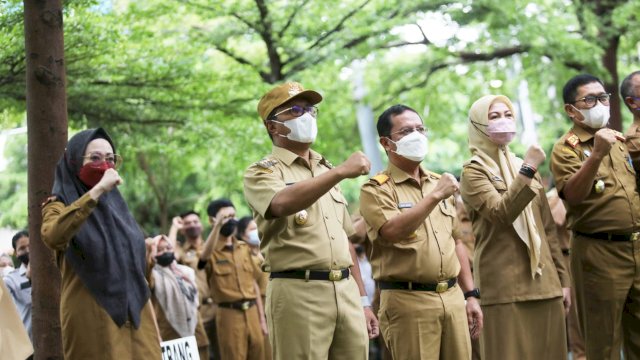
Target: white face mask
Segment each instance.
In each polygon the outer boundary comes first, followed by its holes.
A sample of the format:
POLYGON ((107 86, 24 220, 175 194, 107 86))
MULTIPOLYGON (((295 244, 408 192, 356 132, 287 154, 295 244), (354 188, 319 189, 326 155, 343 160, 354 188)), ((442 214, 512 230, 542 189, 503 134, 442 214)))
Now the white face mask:
POLYGON ((297 118, 283 122, 275 120, 270 120, 282 124, 286 127, 291 130, 286 136, 279 134, 281 136, 300 143, 311 143, 315 140, 318 131, 317 127, 316 118, 310 114, 305 112, 304 114, 297 118))
POLYGON ((248 235, 247 243, 251 245, 258 246, 260 243, 260 241, 257 228, 254 230, 250 231, 248 235))
POLYGON ((394 152, 401 156, 413 161, 420 162, 424 159, 428 151, 428 140, 426 136, 422 134, 417 131, 413 131, 413 132, 405 136, 401 139, 396 142, 390 139, 389 140, 395 144, 397 148, 394 152))
POLYGON ((607 124, 610 116, 610 110, 609 106, 602 105, 598 100, 598 103, 593 107, 589 109, 578 109, 584 118, 583 123, 591 128, 596 129, 604 128, 607 124))

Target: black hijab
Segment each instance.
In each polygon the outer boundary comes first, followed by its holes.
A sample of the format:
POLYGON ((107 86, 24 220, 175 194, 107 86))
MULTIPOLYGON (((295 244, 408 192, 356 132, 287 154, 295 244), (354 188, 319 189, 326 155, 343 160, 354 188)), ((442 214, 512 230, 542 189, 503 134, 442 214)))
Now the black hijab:
MULTIPOLYGON (((107 312, 118 326, 122 326, 129 318, 137 329, 140 323, 140 313, 151 295, 145 278, 146 250, 143 233, 130 212, 118 189, 114 189, 100 197, 95 208, 74 236, 65 252, 65 258, 96 300, 107 312)), ((111 145, 115 154, 115 147, 109 135, 101 128, 81 131, 70 139, 64 154, 57 164, 52 194, 61 202, 68 206, 82 196, 89 190, 77 177, 82 165, 84 153, 90 141, 99 138, 107 140, 111 145)))

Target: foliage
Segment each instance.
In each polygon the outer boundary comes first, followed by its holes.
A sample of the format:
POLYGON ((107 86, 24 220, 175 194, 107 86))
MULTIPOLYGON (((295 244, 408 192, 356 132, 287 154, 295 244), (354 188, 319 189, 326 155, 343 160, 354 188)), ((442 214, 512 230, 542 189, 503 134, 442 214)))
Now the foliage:
MULTIPOLYGON (((467 155, 467 111, 474 100, 487 93, 503 93, 519 105, 522 86, 526 83, 541 145, 546 149, 570 126, 562 113, 561 88, 568 78, 585 70, 607 79, 609 75, 601 60, 606 48, 599 41, 603 27, 621 36, 617 51, 619 74, 623 76, 637 67, 640 1, 616 2, 597 17, 591 1, 545 0, 528 1, 466 0, 461 1, 311 0, 174 0, 106 1, 76 0, 65 2, 65 38, 69 121, 72 129, 101 126, 111 133, 125 162, 121 171, 126 183, 120 188, 137 219, 148 233, 166 231, 172 216, 193 207, 203 214, 209 199, 230 196, 242 216, 249 211, 241 193, 243 169, 269 152, 272 145, 255 110, 259 97, 276 83, 293 79, 324 94, 324 101, 320 104, 319 137, 314 147, 336 165, 360 148, 352 81, 354 60, 363 63, 367 93, 364 99, 378 114, 394 103, 404 103, 420 111, 430 131, 430 153, 424 165, 430 169, 458 174, 467 155), (604 27, 602 20, 609 16, 612 21, 604 27)), ((21 1, 0 0, 0 124, 6 130, 24 124, 24 55, 21 1)), ((26 213, 26 169, 23 140, 12 138, 4 152, 11 155, 9 167, 0 176, 0 225, 22 227, 26 213)), ((352 208, 357 206, 361 178, 341 183, 352 208)), ((527 148, 517 144, 515 151, 521 153, 527 148)), ((626 125, 631 117, 623 110, 626 125)))

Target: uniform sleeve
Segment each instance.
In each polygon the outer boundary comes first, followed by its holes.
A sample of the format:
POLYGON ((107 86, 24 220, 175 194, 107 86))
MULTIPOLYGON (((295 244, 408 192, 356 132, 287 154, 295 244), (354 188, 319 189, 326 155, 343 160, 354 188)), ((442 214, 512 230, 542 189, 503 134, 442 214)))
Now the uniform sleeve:
POLYGON ((45 205, 42 211, 43 220, 41 230, 42 240, 51 250, 63 251, 96 206, 97 202, 90 197, 88 192, 81 197, 66 207, 62 202, 54 201, 45 205))
POLYGON ((640 134, 637 130, 632 133, 626 136, 626 143, 633 165, 633 166, 636 171, 636 173, 640 173, 640 134))
POLYGON ((261 269, 257 261, 254 261, 253 256, 251 253, 251 250, 249 250, 249 254, 252 266, 254 278, 260 287, 263 282, 264 278, 264 273, 261 269))
POLYGON ((564 258, 562 253, 561 246, 558 236, 556 223, 553 217, 547 198, 541 189, 540 194, 541 214, 545 233, 551 255, 559 277, 562 287, 570 287, 570 276, 565 264, 564 258))
POLYGON ((508 188, 502 181, 494 183, 491 182, 487 175, 473 164, 464 167, 461 179, 461 184, 460 189, 462 197, 468 206, 478 212, 481 216, 486 218, 492 222, 498 222, 506 224, 512 224, 536 195, 534 188, 535 185, 527 185, 517 176, 508 188), (497 186, 504 186, 502 193, 498 191, 497 186))
POLYGON ((578 172, 582 165, 580 158, 574 149, 563 143, 556 143, 552 151, 551 158, 550 167, 553 174, 557 190, 560 198, 564 198, 563 193, 564 186, 571 177, 578 172))
POLYGON ((253 209, 264 218, 269 219, 266 215, 273 197, 280 191, 286 187, 286 185, 279 171, 273 166, 265 168, 255 164, 248 168, 244 175, 244 192, 245 198, 251 207, 253 209))
POLYGON ((397 204, 393 196, 388 190, 388 186, 375 184, 370 181, 362 186, 360 196, 360 211, 367 224, 369 240, 373 242, 378 241, 379 235, 379 231, 384 224, 390 219, 400 214, 397 204))
MULTIPOLYGON (((465 237, 464 236, 463 230, 461 225, 457 209, 457 205, 456 201, 454 197, 450 197, 452 207, 457 210, 454 214, 453 224, 452 229, 452 235, 454 240, 461 240, 465 237)), ((449 201, 448 199, 444 201, 449 201)))

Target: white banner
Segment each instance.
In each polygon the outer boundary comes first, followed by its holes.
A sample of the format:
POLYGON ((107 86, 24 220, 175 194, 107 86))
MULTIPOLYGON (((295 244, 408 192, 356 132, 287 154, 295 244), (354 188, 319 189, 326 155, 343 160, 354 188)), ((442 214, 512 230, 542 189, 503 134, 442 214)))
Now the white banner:
MULTIPOLYGON (((162 342, 161 345, 162 360, 200 360, 196 340, 194 336, 190 336, 183 338, 162 342)), ((207 358, 202 360, 208 360, 207 358)))

